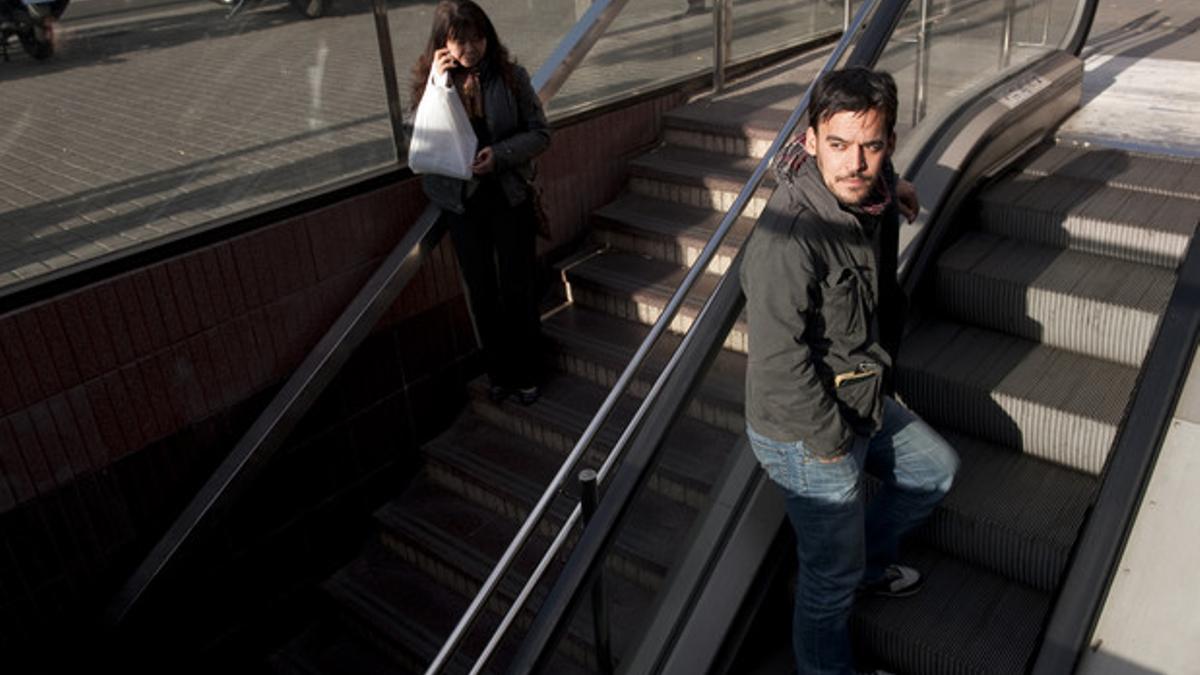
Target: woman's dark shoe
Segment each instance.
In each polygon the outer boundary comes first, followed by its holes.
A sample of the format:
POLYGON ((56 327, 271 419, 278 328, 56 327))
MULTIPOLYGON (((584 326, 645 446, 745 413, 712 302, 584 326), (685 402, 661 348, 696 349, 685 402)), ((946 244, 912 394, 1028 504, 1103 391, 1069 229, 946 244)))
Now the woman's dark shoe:
POLYGON ((521 388, 516 391, 517 400, 523 405, 528 406, 536 402, 540 396, 540 389, 536 386, 521 388))
POLYGON ((491 402, 495 403, 499 403, 506 399, 512 392, 510 389, 501 385, 492 384, 488 390, 488 397, 491 402))

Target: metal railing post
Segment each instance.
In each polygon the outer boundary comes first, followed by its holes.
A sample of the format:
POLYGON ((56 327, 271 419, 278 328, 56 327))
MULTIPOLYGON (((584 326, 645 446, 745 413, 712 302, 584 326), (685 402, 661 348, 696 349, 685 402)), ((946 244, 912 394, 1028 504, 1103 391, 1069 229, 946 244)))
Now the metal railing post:
POLYGON ((731 50, 732 36, 732 0, 714 0, 713 16, 714 20, 714 52, 713 75, 713 92, 719 92, 723 90, 726 78, 725 76, 731 50))
POLYGON ((926 114, 926 103, 929 66, 928 50, 929 46, 929 0, 922 0, 920 8, 920 22, 917 40, 917 57, 915 65, 916 70, 914 80, 915 87, 912 122, 915 127, 926 114))
MULTIPOLYGON (((608 608, 604 590, 603 571, 601 569, 593 583, 591 597, 592 602, 595 649, 598 671, 604 675, 611 675, 614 671, 611 651, 610 628, 608 616, 608 608)), ((583 518, 585 526, 596 511, 598 502, 597 475, 596 470, 584 469, 579 474, 583 518)))
POLYGON ((408 144, 408 140, 404 131, 400 97, 388 20, 386 0, 373 0, 372 5, 386 93, 397 162, 405 165, 408 144))
POLYGON ((1002 34, 999 65, 1000 68, 1005 68, 1011 63, 1011 54, 1015 16, 1015 0, 1005 0, 1005 15, 1002 34))
POLYGON ((1047 0, 1044 2, 1045 12, 1042 29, 1041 45, 1045 45, 1048 44, 1049 32, 1051 23, 1053 6, 1054 4, 1053 0, 1047 0))
POLYGON ((532 76, 532 84, 543 104, 549 102, 623 9, 629 0, 593 0, 583 16, 565 36, 539 69, 532 76))
POLYGON ((843 33, 849 29, 851 18, 851 0, 844 0, 843 15, 843 33))

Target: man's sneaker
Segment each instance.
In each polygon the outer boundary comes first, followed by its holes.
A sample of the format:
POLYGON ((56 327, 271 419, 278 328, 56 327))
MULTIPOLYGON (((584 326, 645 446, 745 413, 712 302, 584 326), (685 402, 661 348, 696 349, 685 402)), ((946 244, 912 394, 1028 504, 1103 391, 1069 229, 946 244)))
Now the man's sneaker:
POLYGON ((877 580, 861 585, 859 589, 860 594, 895 598, 911 596, 920 590, 923 580, 922 575, 915 569, 904 565, 892 564, 887 567, 883 575, 877 580))

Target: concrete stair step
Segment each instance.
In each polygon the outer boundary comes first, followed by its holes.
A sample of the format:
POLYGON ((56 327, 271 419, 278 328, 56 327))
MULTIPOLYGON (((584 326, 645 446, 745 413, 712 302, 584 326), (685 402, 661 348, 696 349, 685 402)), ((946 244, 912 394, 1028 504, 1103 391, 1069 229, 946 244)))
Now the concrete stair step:
MULTIPOLYGON (((487 559, 477 562, 480 568, 491 568, 561 465, 558 457, 470 414, 425 447, 427 471, 435 484, 470 503, 458 507, 465 513, 481 510, 512 525, 509 533, 496 522, 483 523, 496 538, 477 541, 491 545, 480 550, 487 559)), ((693 509, 652 490, 646 492, 634 507, 634 525, 623 529, 610 556, 610 565, 621 574, 651 590, 658 586, 672 563, 677 545, 696 514, 693 509)), ((420 519, 421 525, 430 534, 409 536, 406 541, 418 549, 425 542, 445 541, 444 550, 429 551, 438 559, 453 558, 455 546, 472 539, 471 533, 441 514, 429 514, 424 504, 407 494, 378 515, 402 513, 406 519, 420 519)), ((578 491, 573 481, 580 465, 552 505, 540 531, 546 537, 554 536, 578 500, 578 491)), ((400 536, 395 519, 388 521, 389 531, 400 536)), ((470 522, 481 519, 482 513, 473 518, 461 517, 470 522)))
POLYGON ((891 671, 927 675, 959 674, 1002 675, 1025 672, 1025 665, 1037 643, 1043 622, 1050 605, 1050 595, 927 548, 910 551, 903 561, 920 569, 925 576, 924 587, 916 595, 901 599, 865 598, 858 603, 851 620, 856 647, 891 671))
POLYGON ((667 112, 663 116, 665 141, 671 145, 742 157, 762 158, 789 117, 791 110, 765 107, 728 100, 700 100, 667 112))
MULTIPOLYGON (((755 169, 758 160, 746 157, 740 158, 692 149, 663 145, 634 159, 629 165, 628 190, 634 193, 671 202, 727 212, 755 169)), ((742 215, 752 218, 759 216, 775 185, 773 173, 767 172, 762 183, 748 202, 742 215)))
MULTIPOLYGON (((362 555, 335 574, 322 587, 337 604, 349 628, 364 636, 376 647, 386 651, 401 665, 397 672, 422 672, 432 660, 468 606, 471 598, 443 586, 435 579, 380 545, 366 547, 362 555)), ((483 611, 450 662, 450 672, 466 672, 499 623, 500 615, 494 606, 483 611)), ((643 594, 629 591, 627 585, 614 578, 608 585, 614 590, 609 596, 615 643, 627 639, 621 627, 633 624, 644 608, 637 603, 644 601, 643 594)), ((576 620, 561 647, 573 657, 574 664, 559 672, 588 672, 590 654, 589 637, 576 620)), ((501 644, 484 672, 503 673, 516 646, 510 641, 501 644)), ((517 618, 516 627, 527 626, 532 617, 532 609, 517 618)), ((481 577, 475 580, 476 588, 483 583, 481 577)))
POLYGON ((1049 592, 1056 588, 1074 542, 1097 488, 1097 478, 951 431, 941 431, 959 454, 961 462, 954 486, 922 530, 923 539, 940 551, 1042 591, 1049 592))
POLYGON ((1059 249, 979 232, 969 232, 938 258, 935 286, 938 308, 956 319, 1051 346, 1135 366, 1139 365, 1148 349, 1175 283, 1175 274, 1164 268, 1064 249, 1059 249))
MULTIPOLYGON (((478 578, 485 578, 517 532, 524 514, 517 516, 507 504, 496 504, 504 498, 500 494, 492 500, 463 495, 466 479, 457 478, 452 485, 446 485, 445 469, 439 477, 432 468, 399 497, 380 507, 374 515, 379 527, 379 539, 387 550, 436 580, 444 588, 465 596, 471 596, 478 590, 478 578)), ((527 572, 536 564, 549 541, 543 530, 535 534, 530 544, 514 561, 514 569, 527 572)), ((499 589, 510 598, 521 589, 515 580, 506 578, 499 589)), ((496 483, 507 480, 510 476, 497 476, 496 483)))
POLYGON ((328 675, 333 672, 342 675, 392 675, 398 671, 408 672, 417 668, 419 664, 410 663, 411 669, 404 670, 405 663, 392 659, 368 641, 334 622, 323 621, 307 629, 269 658, 270 671, 282 675, 328 675))
POLYGON ((919 325, 905 340, 896 371, 897 388, 906 402, 930 422, 1091 474, 1100 473, 1136 380, 1138 369, 1081 355, 994 332, 930 318, 919 325))
POLYGON ((1162 156, 1141 155, 1118 149, 1082 148, 1067 144, 1048 143, 1031 152, 1019 170, 1023 173, 1034 176, 1054 176, 1079 179, 1131 191, 1200 201, 1200 162, 1162 156))
MULTIPOLYGON (((649 332, 646 325, 619 319, 576 305, 556 314, 543 323, 543 333, 557 345, 554 354, 557 368, 586 379, 605 389, 610 389, 616 382, 649 332)), ((691 417, 739 436, 745 431, 743 414, 745 355, 722 349, 710 368, 688 411, 691 417)), ((641 369, 630 384, 629 391, 640 399, 644 396, 681 341, 678 336, 666 332, 647 357, 641 369)))
MULTIPOLYGON (((683 205, 632 193, 626 193, 593 213, 592 239, 599 244, 637 254, 671 262, 683 267, 691 267, 718 228, 725 213, 706 208, 683 205)), ((754 220, 743 216, 736 221, 707 268, 708 273, 724 274, 754 224, 754 220)))
POLYGON ((1200 201, 1111 187, 1092 181, 1068 177, 1015 174, 981 192, 979 229, 999 235, 1041 244, 1170 268, 1177 266, 1200 219, 1200 201))
MULTIPOLYGON (((369 544, 361 555, 322 584, 322 589, 338 609, 338 617, 347 630, 396 662, 398 672, 421 672, 434 657, 469 604, 468 598, 441 587, 436 579, 388 551, 379 544, 369 544)), ((481 632, 490 632, 498 623, 498 616, 484 611, 478 623, 481 632)), ((453 657, 451 667, 459 673, 469 669, 468 658, 460 653, 453 657)), ((476 653, 480 646, 477 640, 470 645, 476 653)))
MULTIPOLYGON (((472 383, 472 408, 478 416, 496 426, 519 435, 555 452, 559 462, 571 451, 608 394, 609 390, 578 377, 562 375, 548 378, 542 387, 543 395, 536 405, 525 407, 506 402, 499 407, 488 401, 481 382, 472 383)), ((698 509, 708 503, 708 492, 719 474, 730 451, 741 437, 684 416, 678 421, 668 438, 658 466, 649 479, 648 489, 673 500, 698 509)), ((619 401, 608 421, 598 432, 584 459, 593 466, 600 466, 640 403, 628 395, 619 401)))
MULTIPOLYGON (((563 274, 576 304, 621 318, 649 325, 653 325, 687 274, 687 270, 673 264, 615 250, 605 250, 563 269, 563 274)), ((691 294, 685 300, 670 325, 671 331, 682 334, 687 331, 719 280, 715 275, 705 274, 698 278, 691 294)), ((739 319, 724 343, 726 348, 745 353, 746 349, 746 326, 743 319, 739 319)))

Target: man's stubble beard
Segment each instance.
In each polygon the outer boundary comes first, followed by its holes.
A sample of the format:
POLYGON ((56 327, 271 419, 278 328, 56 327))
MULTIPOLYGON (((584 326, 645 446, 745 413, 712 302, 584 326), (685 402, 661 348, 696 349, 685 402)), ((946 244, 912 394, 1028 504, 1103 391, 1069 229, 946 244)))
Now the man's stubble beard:
POLYGON ((854 201, 849 201, 838 191, 838 183, 844 179, 856 177, 866 179, 866 177, 860 173, 856 173, 844 176, 835 176, 833 180, 828 179, 824 166, 819 155, 813 156, 823 183, 839 203, 847 207, 856 207, 862 204, 871 193, 871 188, 874 186, 875 180, 868 182, 860 194, 855 193, 854 201))

